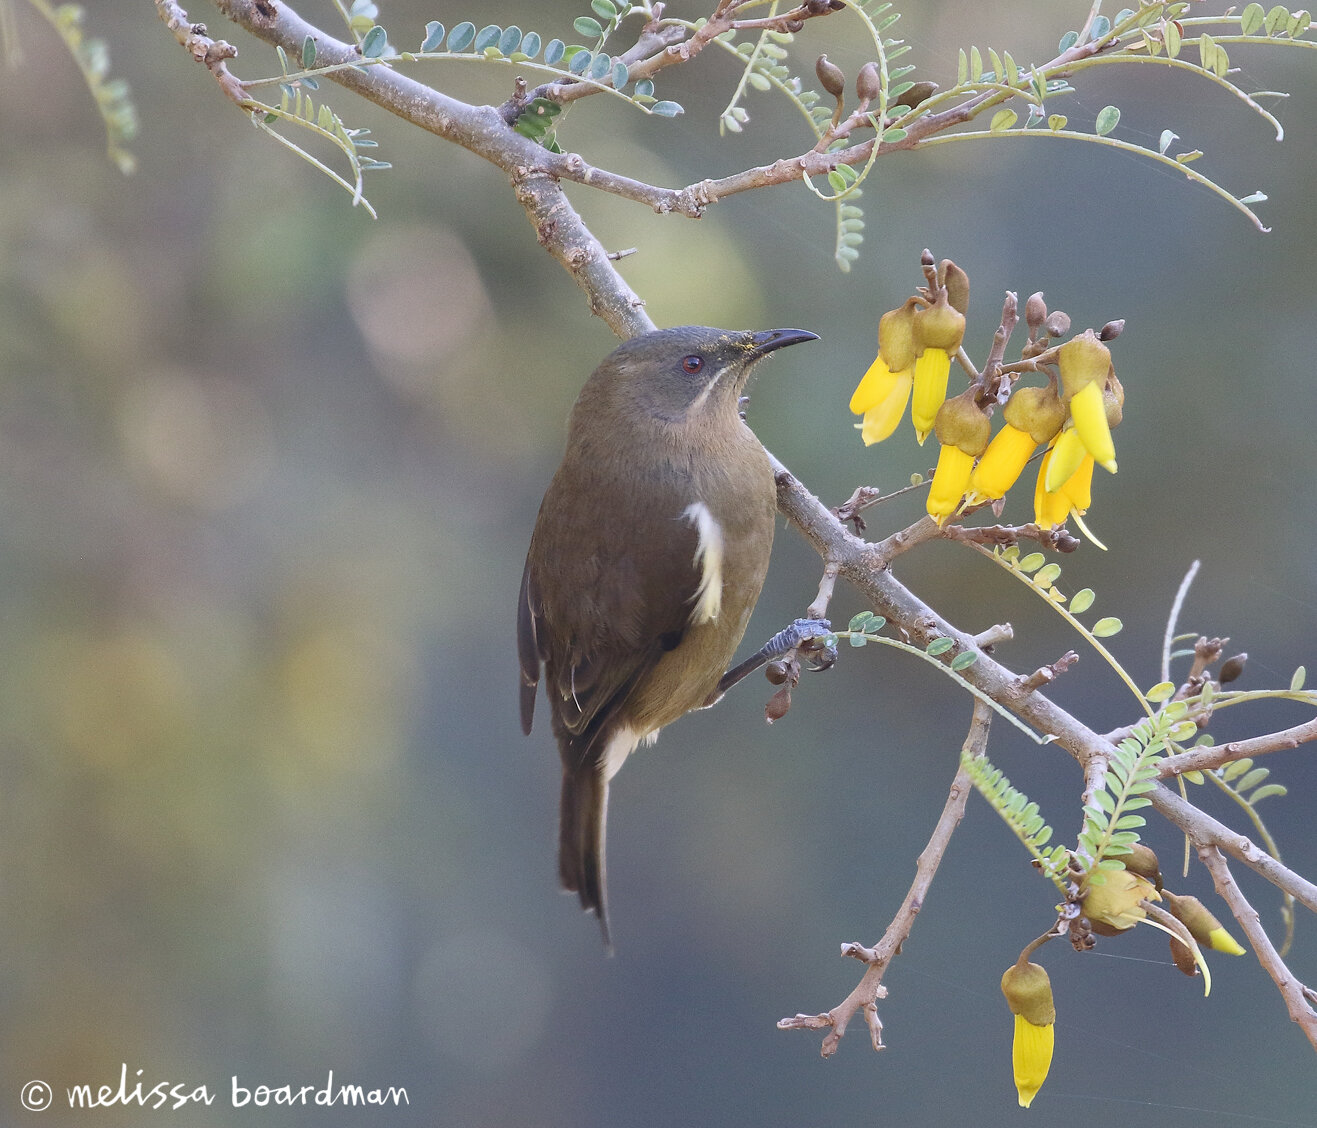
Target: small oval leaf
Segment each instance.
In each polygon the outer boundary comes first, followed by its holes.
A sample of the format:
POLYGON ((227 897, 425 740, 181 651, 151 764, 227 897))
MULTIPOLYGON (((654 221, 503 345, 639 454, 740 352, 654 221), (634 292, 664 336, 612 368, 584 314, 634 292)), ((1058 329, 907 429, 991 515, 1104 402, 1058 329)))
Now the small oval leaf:
POLYGON ((582 16, 574 19, 573 26, 579 35, 588 37, 599 38, 603 36, 603 28, 597 20, 589 16, 582 16))
POLYGON ((1109 637, 1119 633, 1123 626, 1122 621, 1116 617, 1106 617, 1099 620, 1093 627, 1091 633, 1097 638, 1109 637))
POLYGON ((1078 591, 1070 598, 1070 611, 1075 614, 1081 614, 1088 610, 1094 603, 1095 595, 1091 588, 1083 588, 1078 591))
POLYGON ((448 37, 448 49, 453 52, 458 53, 466 51, 475 38, 476 30, 472 22, 462 22, 453 28, 448 37))
POLYGON ((377 58, 382 55, 387 44, 387 34, 384 28, 377 24, 370 28, 363 38, 360 47, 362 55, 367 58, 377 58))
POLYGON ((499 25, 491 24, 480 29, 474 38, 473 49, 478 52, 482 52, 491 46, 496 46, 502 33, 502 29, 499 25))
POLYGON ((443 44, 445 29, 444 25, 438 21, 429 21, 426 26, 426 36, 421 47, 421 52, 429 52, 438 50, 443 44))
POLYGON ((1095 132, 1100 136, 1105 136, 1114 130, 1120 119, 1120 110, 1113 105, 1108 105, 1098 113, 1095 124, 1095 132))
POLYGON ((665 100, 656 102, 650 108, 650 112, 659 116, 674 117, 680 114, 684 113, 684 108, 678 102, 665 100))

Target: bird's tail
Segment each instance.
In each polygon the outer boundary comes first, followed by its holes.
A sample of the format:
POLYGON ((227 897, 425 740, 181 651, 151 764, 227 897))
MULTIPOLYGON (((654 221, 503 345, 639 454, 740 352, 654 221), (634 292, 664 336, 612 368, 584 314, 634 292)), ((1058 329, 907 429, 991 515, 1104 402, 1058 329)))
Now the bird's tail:
POLYGON ((608 793, 608 784, 595 763, 564 766, 560 808, 559 875, 563 889, 577 893, 583 909, 594 912, 599 919, 605 946, 611 950, 607 910, 605 854, 605 836, 608 793))

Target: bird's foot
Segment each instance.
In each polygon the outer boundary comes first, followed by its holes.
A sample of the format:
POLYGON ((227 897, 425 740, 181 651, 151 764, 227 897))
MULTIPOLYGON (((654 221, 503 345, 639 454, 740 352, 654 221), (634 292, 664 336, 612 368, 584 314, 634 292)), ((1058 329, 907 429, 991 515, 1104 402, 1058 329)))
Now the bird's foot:
POLYGON ((770 638, 760 650, 724 675, 708 704, 712 704, 719 699, 734 685, 767 663, 795 650, 804 654, 811 669, 825 669, 836 661, 836 645, 829 647, 826 641, 831 633, 829 620, 801 618, 770 638))

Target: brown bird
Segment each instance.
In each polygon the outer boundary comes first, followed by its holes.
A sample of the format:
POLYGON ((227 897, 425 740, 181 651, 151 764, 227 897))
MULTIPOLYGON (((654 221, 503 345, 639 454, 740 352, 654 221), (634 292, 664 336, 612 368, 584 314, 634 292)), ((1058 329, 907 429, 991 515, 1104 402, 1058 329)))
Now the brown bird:
POLYGON ((775 484, 767 454, 740 415, 740 398, 755 363, 776 349, 817 338, 802 329, 734 332, 702 327, 682 327, 646 333, 621 345, 589 376, 571 413, 566 453, 543 498, 527 556, 518 609, 522 728, 529 735, 541 672, 562 760, 559 853, 560 883, 599 917, 606 945, 609 941, 605 867, 605 828, 609 783, 638 744, 654 742, 660 730, 687 712, 716 703, 729 685, 771 657, 828 628, 822 621, 801 620, 724 678, 761 590, 768 566, 775 525, 775 484))

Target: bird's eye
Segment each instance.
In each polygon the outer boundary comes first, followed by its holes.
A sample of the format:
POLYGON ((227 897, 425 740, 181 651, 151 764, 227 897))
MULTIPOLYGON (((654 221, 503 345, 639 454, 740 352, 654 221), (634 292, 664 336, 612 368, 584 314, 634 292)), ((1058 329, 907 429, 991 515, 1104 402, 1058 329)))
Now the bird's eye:
POLYGON ((693 375, 701 371, 704 365, 704 360, 701 356, 692 354, 683 358, 682 363, 683 370, 688 374, 693 375))

